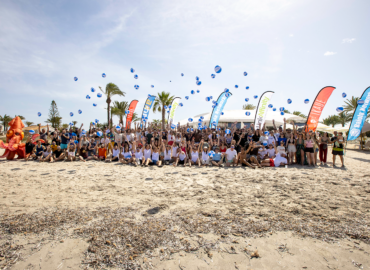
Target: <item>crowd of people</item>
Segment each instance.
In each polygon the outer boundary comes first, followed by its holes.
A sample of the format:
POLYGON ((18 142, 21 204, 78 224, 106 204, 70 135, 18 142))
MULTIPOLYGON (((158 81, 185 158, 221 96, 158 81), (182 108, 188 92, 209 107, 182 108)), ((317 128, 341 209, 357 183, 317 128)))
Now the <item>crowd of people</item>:
POLYGON ((194 130, 187 126, 172 130, 168 128, 163 130, 158 126, 149 123, 147 127, 141 128, 137 125, 130 129, 111 127, 96 128, 91 124, 88 131, 83 130, 83 126, 49 132, 49 128, 40 130, 38 135, 28 137, 26 145, 26 160, 37 160, 41 162, 72 161, 84 161, 93 160, 109 162, 117 162, 139 166, 148 166, 152 165, 161 167, 165 165, 181 166, 216 166, 220 167, 243 166, 253 168, 286 166, 292 164, 312 166, 318 166, 318 159, 321 166, 327 166, 328 145, 332 145, 333 167, 336 167, 336 155, 340 158, 341 164, 344 168, 344 157, 345 139, 340 131, 330 138, 328 133, 308 132, 304 129, 298 129, 293 122, 293 129, 286 129, 286 123, 277 129, 273 120, 273 128, 255 130, 253 124, 249 128, 237 129, 235 122, 230 129, 217 127, 213 129, 194 130))

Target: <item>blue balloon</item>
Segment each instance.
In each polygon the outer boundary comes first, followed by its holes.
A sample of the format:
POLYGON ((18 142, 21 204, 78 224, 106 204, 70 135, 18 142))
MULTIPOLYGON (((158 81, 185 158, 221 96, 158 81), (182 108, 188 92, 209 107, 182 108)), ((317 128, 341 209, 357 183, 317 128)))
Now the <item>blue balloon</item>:
POLYGON ((74 77, 74 81, 77 81, 79 79, 76 77, 74 77))
POLYGON ((191 129, 192 133, 194 130, 192 127, 191 129))
POLYGON ((38 114, 39 117, 42 115, 39 111, 38 114))
POLYGON ((203 120, 202 119, 198 119, 198 122, 203 122, 203 120))
POLYGON ((201 81, 196 81, 197 86, 198 85, 201 85, 201 81))
POLYGON ((151 88, 154 88, 154 85, 151 85, 151 88))
POLYGON ((214 100, 211 102, 215 105, 218 103, 216 102, 218 101, 214 100))
POLYGON ((357 101, 358 106, 359 105, 363 105, 364 104, 364 100, 360 99, 357 101))
POLYGON ((105 72, 104 74, 103 72, 102 77, 105 78, 106 76, 105 72))
POLYGON ((249 98, 245 98, 245 101, 248 102, 249 100, 249 98))
POLYGON ((205 101, 206 100, 208 102, 211 100, 210 97, 206 97, 205 101))
POLYGON ((273 108, 273 106, 274 105, 270 104, 269 103, 268 108, 273 108))
POLYGON ((226 93, 225 96, 225 97, 229 98, 227 97, 230 97, 230 93, 226 93))
POLYGON ((116 127, 117 130, 121 130, 121 128, 118 124, 116 127))
POLYGON ((92 122, 92 125, 95 125, 95 122, 92 122))
POLYGON ((172 107, 172 105, 169 105, 168 108, 171 109, 172 107))
POLYGON ((269 131, 265 131, 264 133, 266 136, 269 135, 269 131))
POLYGON ((276 111, 276 108, 273 108, 273 111, 276 111))
POLYGON ((231 133, 230 129, 226 129, 225 132, 226 134, 230 134, 231 133))
POLYGON ((343 112, 344 110, 344 108, 342 107, 337 107, 336 110, 338 112, 343 112))
POLYGON ((246 72, 244 72, 244 76, 247 76, 249 74, 246 72))
POLYGON ((200 93, 200 90, 195 91, 198 93, 200 93))
POLYGON ((225 88, 224 91, 225 93, 229 92, 229 89, 225 88))
POLYGON ((78 110, 78 113, 81 114, 82 114, 82 110, 78 110))
POLYGON ((137 79, 138 79, 138 75, 134 75, 134 78, 137 79))
POLYGON ((200 120, 201 118, 203 121, 204 117, 205 116, 200 116, 200 120))
POLYGON ((284 111, 281 111, 280 114, 283 115, 285 114, 284 111))
POLYGON ((306 104, 310 103, 309 102, 309 99, 305 99, 304 102, 306 104))
POLYGON ((284 111, 286 109, 284 107, 280 107, 279 109, 280 111, 284 111))
POLYGON ((33 130, 29 130, 29 134, 33 135, 34 133, 35 135, 35 131, 33 130))
POLYGON ((179 106, 182 107, 183 105, 183 103, 179 103, 179 106))
POLYGON ((92 86, 91 88, 91 92, 95 92, 95 90, 92 86))
POLYGON ((221 112, 221 115, 224 115, 224 112, 221 112))
POLYGON ((189 98, 189 96, 185 96, 185 99, 188 100, 189 98))
POLYGON ((134 85, 134 87, 136 90, 139 89, 139 85, 134 85))
POLYGON ((189 122, 193 122, 193 119, 191 118, 188 119, 189 122))
POLYGON ((249 88, 249 86, 246 86, 247 91, 249 88))
POLYGON ((250 112, 247 111, 245 114, 246 116, 250 116, 250 112))
POLYGON ((288 104, 292 103, 292 100, 290 98, 287 100, 288 104))
POLYGON ((190 128, 187 128, 187 132, 190 132, 190 128))
POLYGON ((348 95, 347 94, 343 92, 342 95, 343 99, 344 98, 348 95))
POLYGON ((149 93, 148 95, 149 99, 151 96, 149 93))
POLYGON ((267 144, 267 141, 263 141, 263 145, 266 146, 267 146, 268 142, 267 144))
POLYGON ((91 98, 88 94, 86 97, 86 99, 90 99, 91 98))
POLYGON ((101 137, 103 135, 101 131, 98 131, 97 134, 97 136, 101 137))
POLYGON ((191 94, 195 94, 195 91, 193 90, 191 90, 191 94))
POLYGON ((211 97, 210 95, 210 99, 213 99, 212 95, 211 97))
POLYGON ((136 71, 132 68, 130 69, 131 73, 134 73, 136 71))
POLYGON ((216 75, 215 74, 211 74, 211 77, 214 78, 215 78, 216 75))
POLYGON ((197 76, 195 77, 196 81, 199 81, 199 77, 197 76))
POLYGON ((220 73, 222 70, 222 68, 220 66, 216 65, 214 69, 216 73, 220 73))
POLYGON ((99 123, 99 120, 97 119, 95 119, 95 123, 99 123))
POLYGON ((215 154, 215 152, 213 151, 211 151, 207 154, 211 157, 213 157, 215 154))
POLYGON ((101 92, 100 94, 99 92, 97 95, 98 98, 101 98, 102 96, 101 92))
POLYGON ((167 112, 168 113, 170 113, 169 109, 167 112))
POLYGON ((131 112, 128 110, 126 110, 125 113, 128 114, 131 112))
POLYGON ((257 99, 259 97, 256 95, 255 94, 254 99, 257 99))
POLYGON ((184 76, 184 73, 181 73, 181 76, 184 76))
POLYGON ((165 104, 164 109, 166 109, 167 111, 168 107, 167 104, 166 106, 165 104))
POLYGON ((235 85, 235 88, 238 88, 238 85, 235 85))
POLYGON ((98 105, 94 103, 93 102, 93 106, 96 107, 98 105))

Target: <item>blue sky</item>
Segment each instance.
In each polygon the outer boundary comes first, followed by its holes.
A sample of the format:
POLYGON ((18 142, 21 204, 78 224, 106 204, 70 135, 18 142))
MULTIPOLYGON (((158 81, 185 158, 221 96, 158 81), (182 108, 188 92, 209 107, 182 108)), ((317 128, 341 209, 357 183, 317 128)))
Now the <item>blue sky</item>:
MULTIPOLYGON (((314 0, 289 0, 175 1, 14 1, 1 0, 0 8, 0 115, 24 115, 29 122, 42 123, 46 120, 51 101, 56 100, 64 124, 75 120, 86 125, 95 119, 106 120, 106 102, 89 91, 91 87, 105 86, 109 82, 115 83, 126 93, 126 97, 117 97, 113 100, 139 100, 136 111, 140 116, 147 95, 166 91, 183 98, 187 95, 191 96, 176 113, 175 121, 211 111, 211 103, 204 98, 211 95, 215 98, 227 87, 233 94, 224 109, 242 109, 245 98, 249 98, 251 103, 257 105, 258 99, 253 99, 254 94, 259 96, 266 90, 275 91, 271 102, 277 108, 282 106, 291 111, 298 110, 307 115, 312 103, 305 105, 303 101, 308 97, 312 102, 318 91, 325 86, 336 87, 321 117, 336 113, 335 108, 344 104, 341 94, 345 92, 349 96, 359 96, 370 85, 369 50, 370 1, 314 0), (222 72, 212 79, 211 75, 216 65, 222 66, 222 72), (130 70, 132 66, 140 78, 135 80, 130 70), (196 85, 194 76, 200 76, 201 86, 196 85), (198 89, 200 93, 192 96, 189 91, 198 89), (288 97, 294 101, 291 105, 286 104, 288 97), (106 73, 107 77, 102 79, 101 73, 106 73), (136 83, 140 86, 139 90, 134 89, 136 83), (86 94, 93 97, 86 101, 86 94), (76 112, 80 109, 84 112, 80 115, 76 112), (91 106, 95 101, 99 107, 91 106), (248 76, 243 76, 244 71, 248 72, 248 76), (73 80, 75 76, 79 78, 77 82, 73 80)), ((150 119, 159 119, 162 115, 151 112, 150 119)), ((119 118, 113 117, 116 124, 119 118)))

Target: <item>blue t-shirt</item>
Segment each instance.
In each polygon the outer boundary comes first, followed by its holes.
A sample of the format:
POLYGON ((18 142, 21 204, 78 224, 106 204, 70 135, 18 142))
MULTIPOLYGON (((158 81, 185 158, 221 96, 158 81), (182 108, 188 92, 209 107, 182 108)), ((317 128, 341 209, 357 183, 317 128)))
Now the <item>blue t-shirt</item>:
POLYGON ((278 140, 278 145, 280 145, 280 142, 283 141, 284 141, 284 146, 286 144, 286 140, 287 140, 284 136, 284 138, 279 137, 278 140))
POLYGON ((215 153, 212 159, 214 161, 220 161, 221 159, 221 153, 215 153))

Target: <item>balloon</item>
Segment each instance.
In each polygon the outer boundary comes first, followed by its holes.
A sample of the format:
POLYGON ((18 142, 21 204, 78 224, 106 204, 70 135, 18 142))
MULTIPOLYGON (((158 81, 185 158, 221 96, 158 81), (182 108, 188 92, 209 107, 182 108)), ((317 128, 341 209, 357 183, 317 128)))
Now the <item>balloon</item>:
POLYGON ((95 125, 94 121, 93 123, 92 121, 92 125, 95 125))
POLYGON ((203 121, 204 117, 205 116, 200 116, 200 120, 201 118, 203 121))
POLYGON ((138 79, 138 75, 135 74, 134 77, 136 79, 138 79))
POLYGON ((244 76, 247 76, 249 74, 246 72, 244 72, 244 76))
POLYGON ((249 86, 246 86, 247 91, 249 88, 249 86))
POLYGON ((179 106, 182 107, 183 105, 183 103, 179 103, 179 106))
POLYGON ((200 93, 200 90, 195 91, 198 93, 200 93))
POLYGON ((238 85, 235 85, 235 88, 238 88, 238 85))
POLYGON ((286 109, 284 107, 280 107, 279 109, 280 111, 284 111, 286 109))
POLYGON ((190 128, 187 128, 187 132, 190 132, 190 128))
POLYGON ((167 104, 166 106, 165 104, 164 109, 166 109, 167 111, 168 107, 167 104))
POLYGON ((210 99, 213 99, 212 95, 211 97, 210 95, 210 99))
POLYGON ((215 154, 215 152, 213 151, 211 151, 207 154, 211 157, 213 157, 215 154))
POLYGON ((97 95, 98 98, 101 98, 102 96, 101 92, 100 94, 99 92, 97 95))
POLYGON ((181 76, 184 76, 184 73, 181 73, 181 76))
POLYGON ((342 107, 337 107, 336 110, 338 112, 343 112, 344 110, 344 108, 342 107))
POLYGON ((220 73, 222 70, 222 68, 220 66, 216 65, 214 69, 216 73, 220 73))
POLYGON ((364 100, 360 99, 357 101, 358 106, 359 105, 363 105, 364 104, 364 100))
POLYGON ((224 115, 224 112, 221 112, 221 115, 224 115))
POLYGON ((195 77, 196 81, 199 81, 199 77, 197 76, 195 77))
POLYGON ((192 127, 191 129, 192 133, 194 130, 192 127))
POLYGON ((38 114, 39 118, 41 115, 41 113, 39 111, 38 114))
POLYGON ((213 100, 212 102, 215 106, 217 103, 217 101, 213 100))
POLYGON ((267 141, 263 141, 263 145, 266 146, 267 146, 268 142, 267 144, 267 141))
POLYGON ((210 97, 206 97, 205 100, 208 102, 211 100, 210 97))
POLYGON ((269 131, 265 131, 264 133, 267 137, 269 135, 269 131))
POLYGON ((211 77, 214 78, 215 78, 216 75, 215 74, 211 74, 211 77))
POLYGON ((347 94, 343 92, 342 95, 343 99, 344 98, 348 95, 347 94))
POLYGON ((98 131, 97 134, 97 136, 101 137, 102 136, 102 132, 100 131, 98 131))
POLYGON ((98 123, 100 121, 97 119, 95 119, 95 122, 98 123))
POLYGON ((201 81, 196 81, 197 86, 198 85, 201 85, 201 81))
POLYGON ((193 119, 191 118, 188 119, 189 122, 193 122, 193 119))
POLYGON ((212 105, 212 108, 215 108, 216 106, 217 105, 212 105))
POLYGON ((225 93, 229 92, 229 89, 225 88, 224 91, 225 93))
POLYGON ((74 81, 77 81, 79 79, 76 77, 74 77, 74 81))
POLYGON ((250 112, 246 112, 245 114, 246 116, 250 116, 250 112))
POLYGON ((139 85, 134 85, 134 87, 136 90, 139 89, 139 85))
POLYGON ((226 129, 225 132, 226 134, 230 134, 230 129, 226 129))
POLYGON ((276 111, 276 108, 273 108, 273 111, 276 111))
POLYGON ((268 108, 273 108, 273 106, 274 105, 270 104, 269 103, 268 108))
POLYGON ((151 88, 154 88, 154 85, 151 85, 151 88))
POLYGON ((281 111, 280 114, 283 115, 285 114, 284 111, 281 111))
POLYGON ((125 113, 128 114, 131 112, 128 110, 126 110, 125 113))
POLYGON ((198 119, 198 122, 203 122, 203 120, 202 119, 198 119))
POLYGON ((288 104, 291 104, 292 102, 291 98, 290 100, 289 98, 287 101, 288 104))
POLYGON ((84 135, 86 134, 86 131, 84 130, 82 130, 81 134, 84 135))
POLYGON ((117 130, 121 130, 121 128, 118 124, 116 127, 117 130))
POLYGON ((230 95, 230 93, 226 93, 225 96, 226 97, 228 98, 230 95))
POLYGON ((91 92, 95 92, 95 90, 92 86, 91 91, 91 92))
POLYGON ((130 69, 131 73, 134 73, 135 71, 136 70, 132 68, 130 69))
POLYGON ((69 123, 70 127, 71 126, 75 125, 73 123, 69 123))
POLYGON ((168 106, 169 109, 173 108, 172 107, 172 105, 168 106))
POLYGON ((305 99, 304 102, 306 104, 310 103, 309 102, 309 99, 305 99))
POLYGON ((110 132, 109 128, 107 131, 106 129, 106 134, 110 133, 110 132))
POLYGON ((29 130, 29 134, 33 135, 34 133, 35 135, 35 131, 33 130, 29 130))
POLYGON ((185 96, 185 99, 188 100, 189 98, 189 96, 185 96))
POLYGON ((256 95, 255 94, 254 99, 257 99, 259 97, 256 95))
POLYGON ((93 106, 96 107, 98 105, 94 103, 93 102, 93 106))
POLYGON ((105 72, 104 74, 103 72, 102 77, 105 78, 106 76, 105 72))
POLYGON ((88 94, 86 97, 86 99, 90 99, 91 98, 88 94))
POLYGON ((195 94, 195 91, 193 90, 191 90, 191 94, 195 94))
POLYGON ((249 98, 245 98, 245 101, 248 102, 249 100, 249 98))
POLYGON ((148 95, 149 99, 151 96, 149 93, 148 95))

